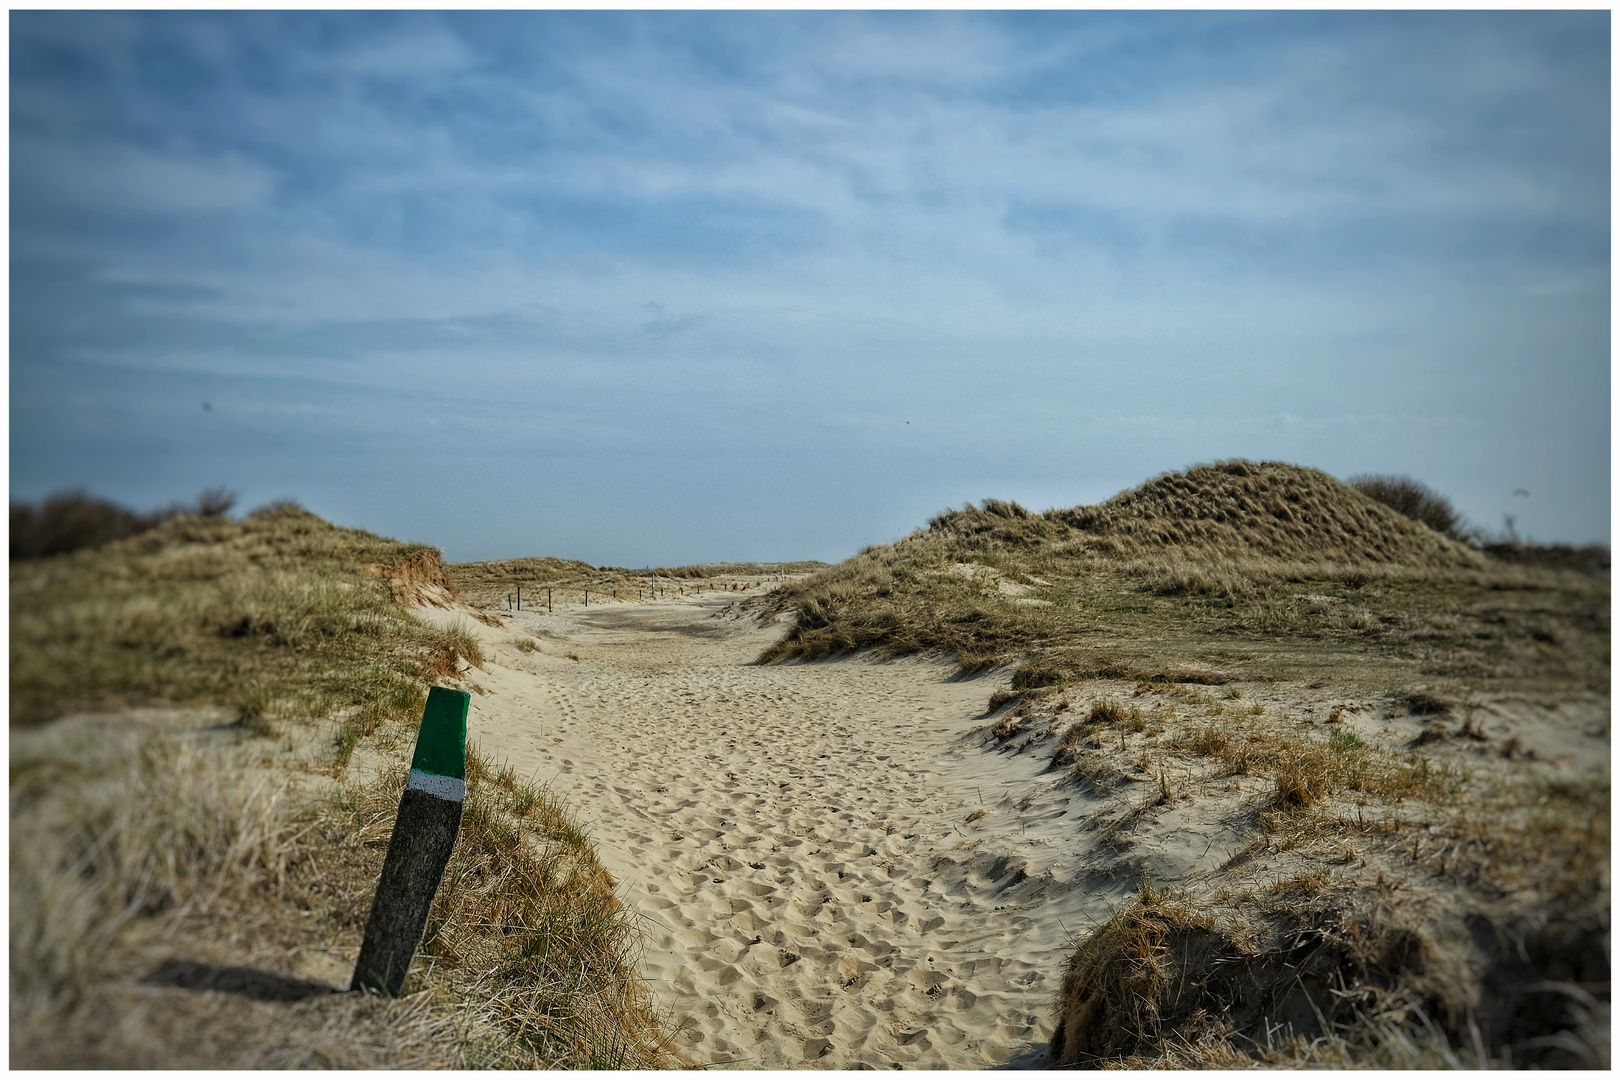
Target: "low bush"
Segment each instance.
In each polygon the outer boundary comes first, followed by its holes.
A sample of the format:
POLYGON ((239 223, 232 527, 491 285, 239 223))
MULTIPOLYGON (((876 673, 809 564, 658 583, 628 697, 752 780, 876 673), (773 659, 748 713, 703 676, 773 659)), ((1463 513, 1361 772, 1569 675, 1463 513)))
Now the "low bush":
POLYGON ((145 532, 174 517, 187 513, 207 518, 224 517, 235 505, 236 495, 222 487, 203 490, 191 506, 179 504, 141 514, 80 490, 54 493, 35 506, 12 501, 10 511, 10 556, 11 560, 41 558, 96 547, 145 532))
POLYGON ((1454 540, 1465 541, 1473 534, 1447 498, 1426 485, 1407 476, 1362 474, 1350 478, 1347 483, 1361 493, 1454 540))

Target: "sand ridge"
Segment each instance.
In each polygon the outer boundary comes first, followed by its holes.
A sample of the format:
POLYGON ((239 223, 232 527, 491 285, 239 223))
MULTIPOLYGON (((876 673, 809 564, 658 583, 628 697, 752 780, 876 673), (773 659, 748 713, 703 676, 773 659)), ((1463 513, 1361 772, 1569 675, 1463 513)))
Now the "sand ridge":
POLYGON ((1129 896, 1131 882, 1077 882, 1069 801, 1034 757, 990 754, 976 736, 995 677, 953 681, 949 663, 919 659, 754 666, 750 661, 782 630, 726 613, 736 594, 515 614, 499 629, 474 624, 490 659, 468 677, 476 685, 469 730, 483 752, 546 784, 578 812, 628 905, 646 918, 642 972, 679 1031, 678 1044, 696 1063, 754 1069, 843 1066, 972 1068, 1040 1064, 1051 1029, 1056 984, 1074 939, 1129 896), (521 652, 510 643, 524 634, 541 643, 539 651, 521 652))

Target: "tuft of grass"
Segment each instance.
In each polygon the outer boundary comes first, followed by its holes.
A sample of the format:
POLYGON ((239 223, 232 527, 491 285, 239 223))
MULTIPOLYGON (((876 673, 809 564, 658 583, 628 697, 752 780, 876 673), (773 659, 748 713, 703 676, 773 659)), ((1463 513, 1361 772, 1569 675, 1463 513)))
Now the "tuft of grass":
POLYGON ((1373 748, 1348 729, 1336 729, 1324 740, 1278 732, 1250 720, 1247 725, 1231 722, 1221 727, 1208 724, 1173 736, 1169 745, 1179 752, 1220 759, 1232 775, 1260 776, 1274 780, 1274 803, 1285 809, 1306 809, 1341 791, 1395 798, 1422 798, 1432 801, 1448 799, 1457 791, 1461 778, 1451 767, 1437 766, 1420 754, 1402 756, 1373 748))
POLYGON ((1124 725, 1131 721, 1134 709, 1129 712, 1117 702, 1105 699, 1095 702, 1089 712, 1087 719, 1088 723, 1113 727, 1124 725))
POLYGON ((1455 704, 1451 701, 1422 690, 1399 693, 1394 700, 1396 704, 1405 708, 1412 714, 1423 716, 1449 716, 1455 704))

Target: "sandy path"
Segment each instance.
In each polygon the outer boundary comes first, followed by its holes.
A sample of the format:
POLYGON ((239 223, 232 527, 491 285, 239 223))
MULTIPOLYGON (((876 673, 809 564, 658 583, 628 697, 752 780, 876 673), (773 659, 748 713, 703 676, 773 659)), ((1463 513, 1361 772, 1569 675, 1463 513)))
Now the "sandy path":
POLYGON ((782 630, 715 614, 726 602, 718 597, 515 616, 508 631, 476 626, 489 654, 469 718, 473 736, 484 752, 549 785, 580 815, 628 904, 647 918, 643 973, 680 1028, 679 1043, 696 1062, 747 1068, 878 1066, 965 1068, 1039 1064, 1050 1032, 1054 996, 1071 940, 1122 898, 1129 883, 1073 889, 1074 863, 1064 861, 1076 824, 1038 759, 990 753, 970 730, 981 723, 990 682, 948 680, 950 668, 938 662, 861 660, 759 667, 749 661, 782 630), (541 641, 540 652, 521 653, 509 642, 525 630, 541 641))

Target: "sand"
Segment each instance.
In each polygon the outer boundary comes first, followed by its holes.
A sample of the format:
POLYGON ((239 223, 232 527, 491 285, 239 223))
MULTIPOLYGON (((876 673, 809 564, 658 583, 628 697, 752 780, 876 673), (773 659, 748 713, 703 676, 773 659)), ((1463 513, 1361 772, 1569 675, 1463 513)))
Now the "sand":
MULTIPOLYGON (((785 620, 764 626, 742 610, 736 591, 653 601, 560 606, 554 612, 482 613, 503 625, 476 623, 461 605, 417 609, 426 620, 459 624, 480 637, 488 659, 464 678, 474 692, 469 733, 485 754, 548 786, 583 822, 646 934, 641 970, 693 1063, 745 1069, 867 1067, 973 1068, 1042 1066, 1064 968, 1077 940, 1134 898, 1141 884, 1177 890, 1216 880, 1261 894, 1318 867, 1288 845, 1257 844, 1255 808, 1270 799, 1271 780, 1233 774, 1218 762, 1169 756, 1152 731, 1227 709, 1260 715, 1275 732, 1318 741, 1339 730, 1404 756, 1430 722, 1378 695, 1358 697, 1322 684, 1246 684, 1238 701, 1224 693, 1098 680, 1026 714, 985 709, 1010 672, 956 679, 950 661, 921 658, 882 662, 863 657, 757 667, 751 661, 786 629, 785 620), (1094 782, 1077 782, 1071 768, 1052 766, 1058 731, 1100 699, 1141 709, 1148 734, 1123 734, 1094 782)), ((1478 740, 1454 737, 1425 749, 1441 763, 1478 776, 1528 769, 1553 780, 1607 767, 1608 698, 1583 692, 1544 702, 1498 692, 1474 695, 1468 710, 1483 730, 1478 740)))
MULTIPOLYGON (((707 596, 516 614, 500 630, 473 623, 489 658, 467 678, 476 688, 468 725, 480 750, 548 786, 575 810, 647 931, 641 971, 679 1032, 678 1044, 695 1063, 753 1069, 844 1066, 962 1068, 1041 1064, 1053 1022, 1055 991, 1073 941, 1133 891, 1131 881, 1077 881, 1067 801, 1037 757, 993 753, 981 732, 988 695, 1005 677, 954 680, 946 661, 857 659, 757 667, 750 661, 784 629, 721 612, 737 594, 707 596), (526 654, 509 643, 525 632, 541 644, 526 654)), ((456 612, 429 608, 423 617, 453 621, 456 612)))

